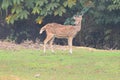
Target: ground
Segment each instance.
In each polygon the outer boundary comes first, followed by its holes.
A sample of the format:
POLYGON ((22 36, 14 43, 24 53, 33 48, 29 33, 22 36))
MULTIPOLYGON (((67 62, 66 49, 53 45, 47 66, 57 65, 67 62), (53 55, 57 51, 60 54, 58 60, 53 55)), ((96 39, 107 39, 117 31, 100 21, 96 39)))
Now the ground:
MULTIPOLYGON (((48 49, 46 55, 43 55, 43 51, 42 44, 38 43, 33 44, 33 43, 28 41, 21 44, 17 44, 9 42, 0 42, 0 80, 120 80, 120 50, 101 50, 85 47, 73 47, 73 54, 71 55, 67 53, 70 51, 66 50, 69 48, 66 46, 62 46, 54 45, 55 50, 55 54, 52 54, 48 49)), ((47 46, 48 48, 50 47, 48 46, 47 46)))
MULTIPOLYGON (((4 41, 0 41, 0 49, 4 49, 11 50, 12 49, 13 50, 17 50, 22 48, 29 49, 35 49, 39 50, 42 49, 43 51, 43 44, 38 42, 34 43, 31 41, 26 41, 20 44, 17 44, 13 42, 4 41)), ((54 45, 54 49, 56 49, 65 50, 69 48, 66 46, 54 45)), ((47 47, 48 50, 50 46, 49 45, 45 46, 47 47)))

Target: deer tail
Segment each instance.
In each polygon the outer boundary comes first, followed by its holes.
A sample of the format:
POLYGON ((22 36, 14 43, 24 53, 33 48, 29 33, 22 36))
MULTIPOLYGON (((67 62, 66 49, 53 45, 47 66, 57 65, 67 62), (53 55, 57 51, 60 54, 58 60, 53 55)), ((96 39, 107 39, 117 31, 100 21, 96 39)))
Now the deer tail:
POLYGON ((40 33, 40 34, 44 33, 42 32, 46 30, 46 26, 45 26, 41 28, 40 33))

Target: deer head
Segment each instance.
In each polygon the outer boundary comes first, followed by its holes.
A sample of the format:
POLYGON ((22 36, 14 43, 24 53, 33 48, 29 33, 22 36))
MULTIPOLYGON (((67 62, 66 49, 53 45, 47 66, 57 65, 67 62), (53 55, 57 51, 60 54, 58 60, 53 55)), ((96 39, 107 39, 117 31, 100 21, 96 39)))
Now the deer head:
POLYGON ((75 25, 79 25, 80 24, 82 19, 82 15, 80 16, 74 16, 73 18, 75 21, 75 25))

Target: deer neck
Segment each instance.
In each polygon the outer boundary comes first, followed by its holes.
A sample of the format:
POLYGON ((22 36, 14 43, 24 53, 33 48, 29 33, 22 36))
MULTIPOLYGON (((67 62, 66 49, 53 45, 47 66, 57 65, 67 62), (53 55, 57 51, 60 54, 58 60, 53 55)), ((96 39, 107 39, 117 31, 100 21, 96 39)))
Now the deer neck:
POLYGON ((81 29, 81 21, 77 24, 75 24, 77 32, 78 31, 82 30, 81 29))

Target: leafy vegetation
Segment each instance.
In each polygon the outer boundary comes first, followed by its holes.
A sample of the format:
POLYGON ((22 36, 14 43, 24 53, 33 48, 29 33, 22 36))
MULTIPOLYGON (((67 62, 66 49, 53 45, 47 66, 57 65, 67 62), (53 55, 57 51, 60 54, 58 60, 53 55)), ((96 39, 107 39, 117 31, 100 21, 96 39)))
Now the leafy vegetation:
POLYGON ((56 15, 62 16, 62 14, 66 12, 66 7, 70 8, 75 5, 76 5, 76 0, 65 0, 67 1, 61 0, 49 0, 51 1, 45 0, 2 0, 1 3, 2 3, 1 8, 2 10, 6 10, 7 15, 6 20, 8 24, 12 23, 13 25, 14 21, 21 19, 27 19, 29 15, 33 15, 31 14, 37 15, 39 16, 37 20, 39 19, 39 21, 42 20, 42 17, 46 17, 45 16, 53 14, 56 15))
POLYGON ((23 40, 30 39, 34 40, 39 37, 43 39, 45 37, 40 37, 39 34, 39 29, 46 24, 52 22, 57 22, 63 24, 74 24, 74 20, 71 18, 75 15, 85 14, 83 16, 82 28, 80 34, 79 32, 73 43, 75 44, 73 45, 78 45, 93 47, 97 48, 112 49, 120 49, 120 38, 119 34, 120 34, 119 28, 120 22, 120 14, 119 16, 120 8, 120 1, 118 0, 48 0, 50 1, 46 0, 1 0, 0 3, 0 36, 1 34, 0 39, 6 38, 8 39, 9 38, 19 43, 23 41, 23 40), (4 37, 5 36, 6 36, 8 37, 4 37), (7 21, 7 25, 6 23, 7 21), (7 35, 8 32, 8 36, 7 35))
MULTIPOLYGON (((67 13, 67 9, 72 9, 70 10, 74 9, 72 10, 76 9, 73 7, 75 7, 80 10, 82 8, 89 7, 89 9, 92 5, 93 9, 91 9, 89 14, 96 15, 93 17, 95 17, 97 21, 100 21, 97 23, 104 23, 102 22, 106 23, 106 24, 111 22, 111 18, 110 20, 106 17, 111 17, 112 14, 113 16, 112 15, 112 22, 118 23, 119 21, 119 19, 117 19, 117 21, 113 19, 114 17, 115 19, 119 16, 117 15, 113 15, 114 12, 115 13, 113 10, 118 10, 120 9, 119 0, 104 0, 100 1, 96 0, 93 1, 89 0, 80 1, 74 0, 65 0, 67 1, 61 0, 49 0, 51 1, 45 0, 26 0, 28 1, 24 0, 1 0, 1 7, 0 5, 1 12, 4 12, 5 11, 7 17, 6 18, 7 23, 12 23, 13 25, 14 21, 21 19, 27 19, 29 15, 35 14, 33 15, 38 15, 38 19, 36 20, 40 20, 39 21, 43 19, 43 17, 50 15, 57 15, 61 16, 65 13, 67 13), (112 13, 108 14, 109 12, 108 10, 112 11, 112 13), (101 19, 102 18, 104 19, 101 19)), ((79 12, 81 11, 78 11, 75 13, 79 12)))
POLYGON ((120 8, 120 0, 112 0, 111 6, 110 4, 108 7, 108 8, 110 11, 115 10, 119 10, 120 8))
POLYGON ((53 54, 48 50, 46 55, 43 55, 43 52, 39 50, 34 50, 22 49, 14 51, 12 50, 0 50, 0 80, 6 80, 4 79, 15 80, 19 79, 22 80, 49 80, 47 79, 52 80, 56 79, 59 80, 74 80, 72 79, 78 80, 82 79, 83 80, 119 80, 120 76, 120 51, 116 51, 98 50, 86 48, 74 48, 74 51, 72 55, 68 54, 68 52, 66 51, 59 51, 61 50, 56 51, 56 54, 53 54))

